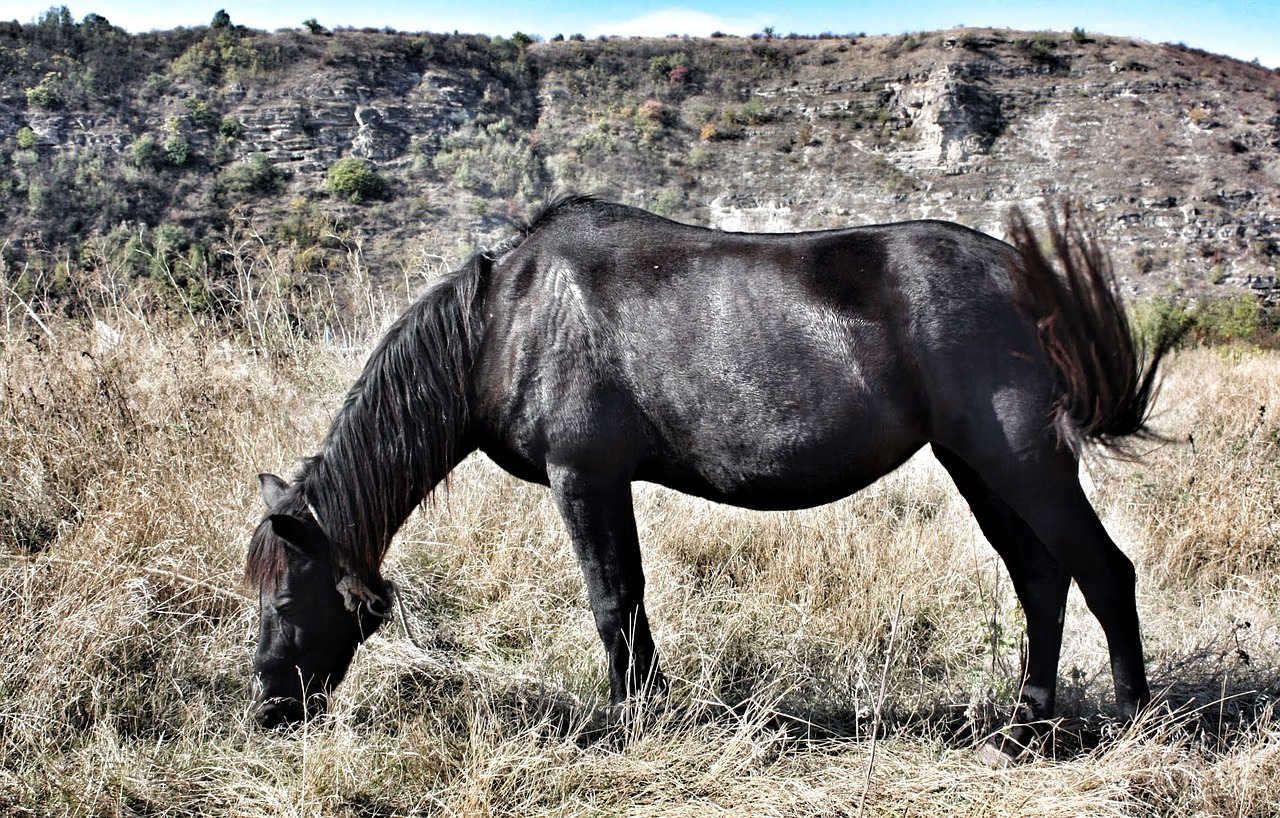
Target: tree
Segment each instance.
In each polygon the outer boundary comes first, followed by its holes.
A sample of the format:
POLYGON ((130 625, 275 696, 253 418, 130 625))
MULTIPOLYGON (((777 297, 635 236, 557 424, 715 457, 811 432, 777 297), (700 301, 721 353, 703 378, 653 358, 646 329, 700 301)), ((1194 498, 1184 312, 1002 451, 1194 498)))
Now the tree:
POLYGON ((82 29, 87 36, 93 37, 112 32, 113 27, 107 18, 101 15, 94 13, 89 13, 84 18, 82 22, 82 29))
POLYGON ((230 16, 224 9, 219 9, 213 16, 210 26, 213 29, 221 29, 230 28, 232 24, 230 16))

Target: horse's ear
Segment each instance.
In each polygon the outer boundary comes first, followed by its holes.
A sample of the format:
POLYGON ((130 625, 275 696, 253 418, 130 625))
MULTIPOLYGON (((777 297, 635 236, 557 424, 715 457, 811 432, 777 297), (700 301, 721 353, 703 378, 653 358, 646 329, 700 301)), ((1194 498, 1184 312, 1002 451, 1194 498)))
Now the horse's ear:
POLYGON ((272 514, 267 517, 273 533, 287 544, 305 554, 310 544, 310 534, 305 523, 298 518, 288 514, 272 514))
POLYGON ((271 473, 262 473, 258 475, 261 487, 263 499, 268 509, 276 508, 289 488, 288 483, 281 478, 271 473))

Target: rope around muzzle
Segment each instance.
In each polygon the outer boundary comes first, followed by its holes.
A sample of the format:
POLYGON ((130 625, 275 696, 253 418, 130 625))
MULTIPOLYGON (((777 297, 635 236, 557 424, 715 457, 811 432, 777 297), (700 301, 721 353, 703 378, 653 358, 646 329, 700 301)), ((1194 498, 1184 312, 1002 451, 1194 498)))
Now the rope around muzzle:
POLYGON ((389 600, 376 593, 353 574, 346 574, 337 584, 337 589, 343 598, 344 606, 348 611, 357 612, 363 608, 369 615, 387 621, 392 620, 392 602, 399 613, 399 619, 403 630, 410 643, 424 653, 433 654, 431 647, 415 632, 405 606, 404 597, 396 583, 388 579, 382 580, 389 600))

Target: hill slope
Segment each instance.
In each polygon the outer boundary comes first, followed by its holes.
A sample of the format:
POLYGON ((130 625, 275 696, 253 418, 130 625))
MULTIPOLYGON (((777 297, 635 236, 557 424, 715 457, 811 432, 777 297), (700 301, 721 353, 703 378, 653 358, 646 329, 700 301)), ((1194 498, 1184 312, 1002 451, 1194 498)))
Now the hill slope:
POLYGON ((352 30, 255 32, 228 25, 130 36, 93 14, 79 24, 54 9, 34 25, 0 24, 0 221, 7 275, 35 291, 56 287, 56 259, 75 254, 126 260, 131 275, 183 280, 220 275, 218 247, 248 233, 286 251, 288 269, 321 274, 354 247, 384 270, 426 253, 451 259, 507 233, 504 216, 526 210, 558 189, 589 191, 723 229, 792 230, 911 218, 947 218, 1000 234, 1008 207, 1067 199, 1091 210, 1130 291, 1156 294, 1273 286, 1280 246, 1280 74, 1183 47, 1108 37, 966 29, 895 37, 794 39, 618 39, 537 43, 512 39, 352 30), (351 156, 375 174, 370 188, 335 187, 326 174, 337 160, 351 156))

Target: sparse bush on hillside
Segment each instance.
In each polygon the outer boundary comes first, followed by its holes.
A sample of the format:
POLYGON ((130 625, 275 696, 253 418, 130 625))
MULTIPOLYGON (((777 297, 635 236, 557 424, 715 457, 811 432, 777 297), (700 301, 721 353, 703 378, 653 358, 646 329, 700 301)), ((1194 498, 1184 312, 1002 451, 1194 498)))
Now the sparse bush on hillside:
POLYGON ((686 53, 682 52, 656 55, 649 60, 648 70, 651 80, 661 86, 678 86, 689 80, 689 59, 686 53))
POLYGON ((431 160, 433 168, 453 184, 466 190, 498 198, 516 198, 526 201, 534 199, 541 189, 544 172, 540 160, 525 134, 521 133, 507 117, 480 127, 471 124, 464 126, 445 138, 431 160))
POLYGON ((278 68, 281 61, 279 44, 260 42, 251 33, 241 32, 233 28, 211 28, 208 36, 192 45, 170 65, 175 75, 199 84, 216 87, 224 82, 246 80, 278 68))
POLYGON ((256 153, 246 159, 229 165, 219 174, 219 185, 225 190, 234 194, 242 195, 266 193, 277 188, 283 177, 282 172, 273 165, 266 154, 256 153))
POLYGON ((357 203, 382 198, 388 190, 387 181, 364 161, 353 156, 339 160, 329 167, 326 173, 328 188, 331 194, 357 203))
POLYGON ((28 126, 22 126, 17 132, 15 136, 16 143, 18 150, 30 150, 35 148, 38 143, 38 137, 34 131, 28 126))
POLYGON ((192 161, 193 153, 191 146, 186 137, 180 134, 172 134, 165 142, 162 149, 165 162, 172 166, 180 168, 186 166, 192 161))
POLYGON ((140 169, 154 169, 160 166, 163 155, 161 149, 154 136, 146 134, 135 137, 131 142, 130 158, 133 165, 140 169))
POLYGON ((212 109, 206 101, 193 97, 189 97, 183 101, 188 113, 191 122, 196 128, 209 129, 216 128, 220 120, 218 113, 212 109))
POLYGON ((233 142, 241 138, 244 132, 244 125, 234 114, 227 114, 220 119, 218 125, 218 132, 225 142, 233 142))
POLYGON ((65 78, 63 73, 59 71, 52 71, 45 74, 38 84, 26 89, 25 94, 28 106, 45 110, 54 110, 61 107, 64 101, 65 78))
POLYGON ((1184 300, 1165 298, 1140 299, 1131 309, 1131 320, 1135 334, 1153 348, 1161 338, 1182 335, 1184 345, 1195 344, 1265 343, 1275 345, 1274 329, 1269 327, 1261 305, 1256 297, 1246 292, 1236 295, 1207 298, 1194 305, 1184 300))

